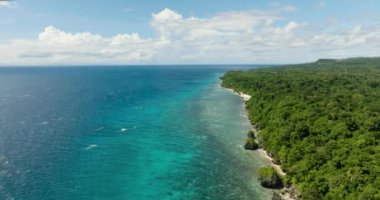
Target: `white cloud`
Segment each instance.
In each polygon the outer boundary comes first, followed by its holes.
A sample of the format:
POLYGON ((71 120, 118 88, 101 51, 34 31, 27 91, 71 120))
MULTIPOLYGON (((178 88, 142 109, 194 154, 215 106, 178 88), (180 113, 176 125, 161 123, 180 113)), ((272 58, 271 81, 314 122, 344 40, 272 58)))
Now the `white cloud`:
POLYGON ((321 57, 375 56, 380 47, 380 28, 359 26, 337 32, 329 32, 325 30, 315 31, 311 25, 304 22, 290 21, 283 18, 280 11, 263 11, 257 10, 235 11, 220 13, 208 18, 186 17, 175 11, 166 8, 160 12, 152 14, 151 25, 152 29, 156 31, 156 36, 151 38, 143 38, 137 33, 123 33, 108 37, 88 32, 76 33, 69 33, 52 26, 47 27, 34 39, 15 39, 0 45, 0 65, 15 64, 23 65, 34 64, 135 64, 194 63, 278 63, 301 62, 315 60, 321 57))
POLYGON ((44 31, 39 34, 37 39, 33 40, 13 40, 6 44, 0 45, 0 63, 7 64, 67 64, 83 64, 106 63, 138 63, 150 58, 160 45, 160 41, 144 40, 137 34, 120 34, 113 37, 104 37, 100 35, 87 32, 81 33, 68 33, 49 25, 44 31))
POLYGON ((50 26, 45 28, 43 32, 39 34, 38 39, 43 42, 48 44, 55 45, 53 44, 62 45, 79 45, 94 44, 100 42, 103 40, 102 36, 98 35, 94 35, 90 33, 87 32, 83 33, 75 33, 77 34, 67 33, 62 31, 52 26, 50 26))
POLYGON ((0 1, 0 8, 15 8, 19 5, 15 2, 11 1, 0 1))
POLYGON ((162 23, 167 22, 180 20, 182 19, 182 15, 179 14, 174 11, 171 10, 167 8, 166 8, 159 13, 157 14, 152 14, 153 20, 157 22, 161 22, 162 23))

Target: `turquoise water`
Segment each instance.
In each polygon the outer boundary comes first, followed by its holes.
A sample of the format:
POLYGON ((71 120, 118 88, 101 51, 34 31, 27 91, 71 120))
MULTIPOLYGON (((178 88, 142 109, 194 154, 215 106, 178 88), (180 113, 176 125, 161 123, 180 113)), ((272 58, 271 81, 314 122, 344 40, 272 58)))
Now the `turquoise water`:
POLYGON ((242 147, 249 125, 241 98, 220 87, 219 78, 227 69, 190 67, 183 68, 173 67, 82 68, 42 68, 0 69, 0 199, 219 199, 270 199, 271 191, 261 187, 257 181, 256 168, 264 165, 263 161, 251 152, 244 151, 242 147))

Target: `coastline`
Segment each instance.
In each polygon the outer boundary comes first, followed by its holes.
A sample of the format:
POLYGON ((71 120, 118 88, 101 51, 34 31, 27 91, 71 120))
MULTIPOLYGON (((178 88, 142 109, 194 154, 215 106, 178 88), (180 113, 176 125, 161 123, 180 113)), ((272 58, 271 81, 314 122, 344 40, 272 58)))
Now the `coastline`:
MULTIPOLYGON (((281 165, 279 165, 274 163, 273 160, 268 151, 267 152, 264 148, 260 148, 256 150, 255 150, 261 159, 265 160, 268 165, 274 168, 277 174, 281 176, 285 176, 287 174, 282 170, 281 165)), ((278 193, 281 198, 281 200, 298 200, 298 199, 294 194, 294 190, 292 187, 288 188, 289 187, 283 187, 278 193)), ((225 89, 241 97, 244 101, 244 102, 248 101, 251 97, 251 96, 242 92, 238 92, 233 90, 234 89, 226 88, 225 89)), ((256 137, 257 138, 259 131, 257 128, 252 125, 251 124, 251 129, 254 133, 256 137)), ((257 140, 256 138, 256 142, 258 142, 257 140)))
POLYGON ((244 101, 248 101, 251 97, 250 95, 240 92, 237 92, 232 89, 228 88, 224 88, 227 90, 241 97, 244 101))

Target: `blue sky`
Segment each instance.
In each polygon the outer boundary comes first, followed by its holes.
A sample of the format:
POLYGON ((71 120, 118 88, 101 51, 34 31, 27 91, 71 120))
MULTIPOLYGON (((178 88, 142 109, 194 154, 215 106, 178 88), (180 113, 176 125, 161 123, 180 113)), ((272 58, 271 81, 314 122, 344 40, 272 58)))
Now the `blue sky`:
POLYGON ((20 0, 11 2, 0 2, 0 52, 4 57, 0 63, 4 65, 15 64, 145 64, 234 63, 284 63, 309 61, 322 57, 375 56, 374 51, 378 50, 380 37, 377 33, 380 32, 380 1, 372 0, 316 0, 312 1, 290 0, 279 1, 229 0, 222 1, 200 0, 112 0, 81 0, 54 0, 20 0), (118 36, 124 36, 122 43, 119 39, 116 46, 114 40, 118 36), (64 52, 58 45, 64 46, 64 52), (13 55, 4 55, 9 52, 13 55), (243 37, 247 42, 241 41, 243 37))

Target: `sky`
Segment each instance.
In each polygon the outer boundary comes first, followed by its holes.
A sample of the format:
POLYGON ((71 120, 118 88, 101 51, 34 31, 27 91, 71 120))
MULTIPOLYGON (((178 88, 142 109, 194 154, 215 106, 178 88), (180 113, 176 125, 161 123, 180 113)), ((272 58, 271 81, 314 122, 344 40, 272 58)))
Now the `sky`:
POLYGON ((0 1, 0 66, 27 65, 97 65, 172 64, 279 64, 311 62, 321 58, 340 58, 368 56, 380 56, 380 1, 375 0, 223 0, 81 0, 18 0, 14 1, 0 1))

